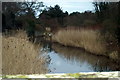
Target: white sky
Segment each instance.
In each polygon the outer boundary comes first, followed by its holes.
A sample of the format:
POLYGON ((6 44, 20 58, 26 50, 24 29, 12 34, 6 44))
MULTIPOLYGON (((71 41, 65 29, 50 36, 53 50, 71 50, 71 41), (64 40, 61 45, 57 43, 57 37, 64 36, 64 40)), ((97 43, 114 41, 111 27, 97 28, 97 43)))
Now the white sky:
POLYGON ((89 10, 93 11, 94 9, 92 2, 94 0, 39 0, 37 1, 41 1, 45 4, 43 5, 50 7, 48 6, 52 6, 52 7, 56 5, 57 4, 61 7, 63 11, 68 11, 68 13, 77 12, 75 11, 81 12, 85 12, 83 11, 89 10))

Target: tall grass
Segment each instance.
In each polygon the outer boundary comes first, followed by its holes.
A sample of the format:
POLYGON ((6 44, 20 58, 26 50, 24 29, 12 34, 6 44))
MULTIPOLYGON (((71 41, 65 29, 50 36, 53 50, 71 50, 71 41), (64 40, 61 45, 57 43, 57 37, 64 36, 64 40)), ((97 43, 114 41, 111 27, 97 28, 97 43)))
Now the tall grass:
POLYGON ((95 30, 97 31, 93 30, 87 29, 77 29, 79 30, 72 29, 68 29, 66 30, 61 30, 56 33, 53 37, 53 40, 58 42, 66 46, 71 46, 84 48, 86 50, 92 53, 99 55, 107 55, 106 50, 107 50, 106 47, 106 43, 104 39, 100 34, 99 31, 95 30))
POLYGON ((1 73, 6 74, 35 74, 46 73, 47 69, 45 66, 45 60, 41 58, 39 58, 39 47, 41 46, 37 45, 33 44, 34 43, 29 42, 27 36, 25 32, 20 30, 19 32, 18 30, 15 36, 3 36, 2 39, 2 64, 3 72, 1 73))

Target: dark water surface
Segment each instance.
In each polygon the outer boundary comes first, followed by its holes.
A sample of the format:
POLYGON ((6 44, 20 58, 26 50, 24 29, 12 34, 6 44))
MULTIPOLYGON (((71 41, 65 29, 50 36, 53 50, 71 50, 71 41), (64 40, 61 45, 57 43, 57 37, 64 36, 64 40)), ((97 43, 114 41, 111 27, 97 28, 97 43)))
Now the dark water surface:
POLYGON ((43 44, 43 48, 41 50, 42 54, 42 58, 43 56, 47 58, 48 66, 49 71, 50 69, 49 73, 70 73, 85 72, 95 72, 110 71, 116 71, 120 70, 120 69, 119 65, 108 58, 101 56, 96 56, 89 53, 83 50, 78 48, 68 47, 63 46, 57 43, 53 43, 53 44, 48 42, 43 44))

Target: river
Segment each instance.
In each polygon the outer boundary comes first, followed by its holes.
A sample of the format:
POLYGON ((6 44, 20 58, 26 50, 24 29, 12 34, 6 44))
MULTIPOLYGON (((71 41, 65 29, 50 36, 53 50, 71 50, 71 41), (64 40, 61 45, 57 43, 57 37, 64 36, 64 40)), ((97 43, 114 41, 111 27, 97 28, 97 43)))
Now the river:
POLYGON ((43 48, 40 49, 41 53, 42 53, 42 57, 45 57, 47 59, 49 72, 47 73, 69 73, 86 72, 95 72, 112 71, 116 71, 120 70, 120 69, 119 65, 110 59, 106 57, 102 56, 97 56, 89 53, 84 50, 79 48, 67 47, 64 46, 57 43, 44 42, 43 44, 43 48))

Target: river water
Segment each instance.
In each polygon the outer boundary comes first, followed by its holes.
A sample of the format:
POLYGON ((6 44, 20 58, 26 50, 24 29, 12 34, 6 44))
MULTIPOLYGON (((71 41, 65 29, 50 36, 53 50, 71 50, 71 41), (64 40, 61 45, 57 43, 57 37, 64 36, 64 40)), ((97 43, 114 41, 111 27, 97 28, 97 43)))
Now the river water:
POLYGON ((49 72, 47 73, 69 73, 86 72, 94 72, 111 71, 116 71, 120 70, 120 68, 118 64, 114 62, 110 59, 102 56, 97 56, 89 53, 84 50, 79 48, 67 47, 61 45, 57 43, 53 43, 45 42, 43 44, 43 48, 40 49, 41 53, 42 53, 42 57, 45 57, 47 59, 49 72))

